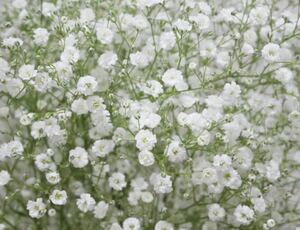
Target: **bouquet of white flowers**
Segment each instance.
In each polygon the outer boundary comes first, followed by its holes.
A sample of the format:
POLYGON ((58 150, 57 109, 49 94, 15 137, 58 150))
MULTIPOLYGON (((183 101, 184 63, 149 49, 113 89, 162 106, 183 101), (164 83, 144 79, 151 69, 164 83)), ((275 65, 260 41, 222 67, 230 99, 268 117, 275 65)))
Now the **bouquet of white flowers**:
POLYGON ((300 52, 300 2, 296 0, 65 0, 1 0, 0 65, 0 229, 18 229, 147 230, 271 230, 300 230, 300 52))

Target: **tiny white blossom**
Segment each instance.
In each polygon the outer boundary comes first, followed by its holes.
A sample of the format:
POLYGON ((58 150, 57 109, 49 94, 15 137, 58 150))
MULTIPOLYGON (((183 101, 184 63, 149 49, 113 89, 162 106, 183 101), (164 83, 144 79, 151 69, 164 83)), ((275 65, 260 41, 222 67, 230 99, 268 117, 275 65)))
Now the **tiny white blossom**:
POLYGON ((147 130, 141 130, 136 134, 135 138, 136 142, 136 147, 140 150, 152 150, 154 147, 157 141, 156 137, 151 131, 147 130))
POLYGON ((68 195, 67 197, 67 193, 63 190, 60 190, 62 191, 55 189, 52 193, 49 197, 49 198, 53 204, 58 205, 65 205, 67 201, 68 195))
POLYGON ((152 152, 151 152, 147 150, 145 150, 141 151, 138 155, 138 159, 140 164, 144 166, 150 166, 154 164, 155 160, 152 152))
POLYGON ((91 211, 93 210, 96 203, 93 197, 88 193, 83 193, 81 194, 79 200, 78 198, 76 202, 78 209, 79 207, 79 210, 85 213, 89 211, 91 211))
POLYGON ((46 206, 43 202, 42 198, 39 198, 35 201, 29 200, 26 207, 29 212, 29 215, 33 218, 41 218, 46 212, 47 211, 46 206))
POLYGON ((218 204, 212 204, 208 206, 208 216, 211 221, 221 221, 223 220, 225 216, 225 212, 224 208, 223 208, 218 204))
POLYGON ((106 140, 102 139, 104 140, 97 140, 92 147, 92 151, 96 156, 103 157, 107 156, 110 152, 112 152, 115 146, 114 142, 111 140, 106 140))
POLYGON ((125 179, 125 175, 121 173, 117 172, 115 173, 113 173, 109 178, 109 186, 115 190, 120 191, 124 188, 125 188, 127 184, 125 179))
POLYGON ((37 71, 36 71, 34 66, 29 64, 25 65, 22 65, 19 70, 19 77, 23 80, 29 80, 33 78, 37 75, 37 71))
POLYGON ((155 225, 154 229, 157 230, 174 230, 174 228, 172 224, 166 221, 163 220, 159 220, 161 221, 158 221, 155 225))
POLYGON ((59 173, 57 172, 48 172, 47 174, 46 172, 46 177, 47 181, 51 184, 56 184, 60 182, 61 178, 59 173))
POLYGON ((116 63, 118 59, 117 55, 114 53, 110 51, 107 51, 101 55, 98 60, 98 64, 103 68, 105 69, 109 69, 113 68, 113 67, 116 63))
POLYGON ((150 182, 153 186, 156 193, 161 194, 169 193, 173 190, 171 177, 167 175, 163 175, 156 173, 152 173, 150 177, 150 182))
POLYGON ((4 186, 4 185, 8 184, 11 179, 11 177, 9 173, 7 173, 9 172, 5 170, 1 170, 0 173, 0 186, 4 186))
POLYGON ((70 150, 69 155, 69 160, 72 165, 76 168, 81 168, 85 167, 88 163, 89 162, 88 158, 88 154, 85 149, 84 149, 80 147, 76 147, 75 149, 70 150))
POLYGON ((103 219, 106 215, 109 207, 109 204, 105 203, 107 202, 101 201, 99 202, 98 202, 94 209, 93 213, 94 213, 95 218, 99 219, 103 219))
POLYGON ((34 41, 37 45, 44 46, 47 44, 49 37, 50 34, 49 33, 45 28, 38 28, 34 30, 34 41))
POLYGON ((159 45, 161 49, 166 50, 166 51, 170 50, 175 47, 176 43, 176 39, 175 34, 171 31, 169 32, 165 32, 160 35, 159 45))
POLYGON ((211 136, 209 132, 210 131, 205 130, 198 136, 197 141, 198 145, 200 146, 204 146, 209 144, 211 140, 211 136))
POLYGON ((94 77, 90 76, 84 76, 79 79, 77 83, 77 91, 86 96, 91 95, 96 91, 97 86, 98 82, 96 81, 94 77))
POLYGON ((268 43, 268 44, 264 46, 261 52, 263 57, 266 61, 271 62, 278 61, 280 56, 280 46, 277 44, 272 43, 268 43))
POLYGON ((237 222, 243 225, 248 225, 253 221, 254 217, 254 211, 252 209, 245 205, 238 205, 234 211, 234 216, 237 222))
POLYGON ((141 228, 140 222, 137 218, 133 217, 128 217, 130 218, 125 219, 123 223, 123 230, 140 230, 141 228))

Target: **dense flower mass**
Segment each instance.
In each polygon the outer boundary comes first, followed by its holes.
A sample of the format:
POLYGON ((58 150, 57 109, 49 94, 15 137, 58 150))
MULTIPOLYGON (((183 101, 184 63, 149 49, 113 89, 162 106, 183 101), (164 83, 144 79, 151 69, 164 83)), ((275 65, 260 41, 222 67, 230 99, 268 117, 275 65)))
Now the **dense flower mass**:
POLYGON ((67 229, 144 230, 300 230, 300 2, 296 0, 61 0, 0 0, 0 229, 62 230, 67 229))

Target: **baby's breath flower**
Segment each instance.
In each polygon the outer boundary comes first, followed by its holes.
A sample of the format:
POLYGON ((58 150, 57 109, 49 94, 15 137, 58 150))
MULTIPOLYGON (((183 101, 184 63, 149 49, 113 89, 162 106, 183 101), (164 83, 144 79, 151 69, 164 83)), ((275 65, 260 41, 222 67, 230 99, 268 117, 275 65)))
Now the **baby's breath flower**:
POLYGON ((125 0, 121 1, 73 0, 58 1, 34 0, 0 0, 1 41, 0 54, 0 192, 1 198, 0 229, 95 229, 130 230, 153 229, 157 230, 194 229, 210 230, 239 228, 256 229, 298 229, 299 197, 300 130, 299 50, 299 2, 294 0, 261 1, 233 0, 220 1, 170 0, 125 0))

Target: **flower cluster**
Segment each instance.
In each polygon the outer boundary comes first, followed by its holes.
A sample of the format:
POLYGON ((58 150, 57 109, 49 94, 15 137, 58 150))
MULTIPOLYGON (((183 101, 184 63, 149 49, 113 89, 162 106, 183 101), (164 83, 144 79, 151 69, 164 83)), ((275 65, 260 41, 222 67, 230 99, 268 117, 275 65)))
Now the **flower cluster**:
POLYGON ((0 7, 0 192, 0 229, 58 229, 159 230, 278 229, 283 230, 300 229, 300 65, 300 4, 298 0, 128 0, 0 0, 0 7))

